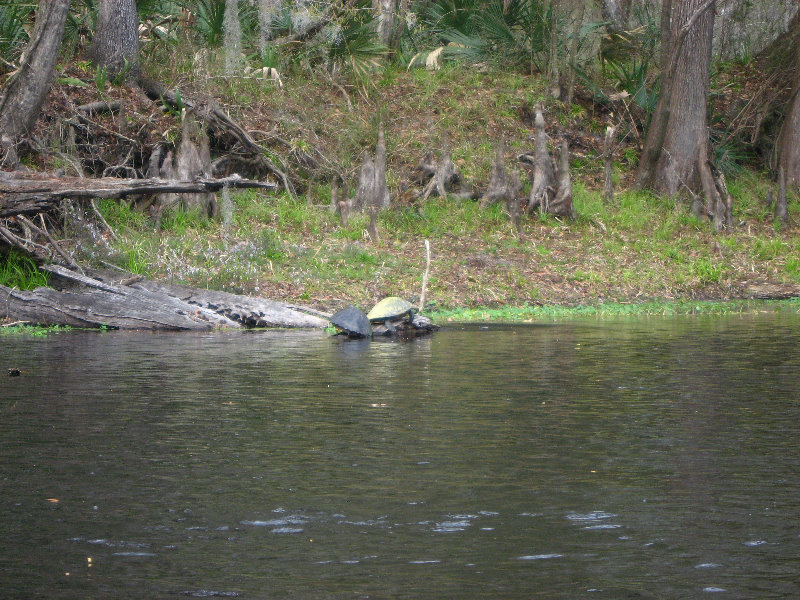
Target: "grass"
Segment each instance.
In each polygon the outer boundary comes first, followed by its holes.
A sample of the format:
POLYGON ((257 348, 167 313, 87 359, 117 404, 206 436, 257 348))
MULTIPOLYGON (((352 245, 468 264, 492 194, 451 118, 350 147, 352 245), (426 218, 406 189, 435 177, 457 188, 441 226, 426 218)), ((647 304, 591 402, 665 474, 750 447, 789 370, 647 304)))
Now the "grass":
MULTIPOLYGON (((728 234, 714 235, 710 223, 693 218, 687 205, 633 191, 621 193, 612 204, 602 202, 598 191, 578 183, 575 191, 578 220, 568 224, 548 216, 530 215, 524 219, 521 235, 516 235, 501 205, 482 210, 475 201, 433 198, 422 204, 402 205, 378 214, 379 242, 369 240, 366 215, 355 215, 344 227, 324 204, 312 205, 284 194, 265 196, 251 190, 233 195, 235 210, 232 226, 180 213, 162 221, 163 230, 156 232, 150 222, 118 206, 103 204, 101 208, 120 238, 108 260, 135 272, 203 287, 257 294, 281 300, 304 303, 331 310, 349 301, 366 308, 385 295, 400 295, 414 300, 419 293, 424 263, 423 240, 432 241, 433 256, 427 296, 436 308, 456 311, 486 307, 500 310, 497 319, 510 315, 549 314, 542 306, 577 307, 572 311, 608 311, 617 304, 622 311, 696 310, 695 303, 701 299, 735 297, 753 279, 790 285, 800 280, 799 244, 793 232, 776 232, 768 219, 749 218, 747 224, 728 234), (678 301, 677 308, 663 308, 671 301, 678 301)), ((792 212, 799 207, 793 198, 792 212)))
POLYGON ((43 337, 52 334, 73 331, 73 328, 66 326, 50 326, 44 327, 36 325, 20 324, 11 326, 0 326, 0 337, 13 337, 17 336, 36 337, 43 337))
POLYGON ((639 303, 605 303, 601 304, 569 307, 561 306, 530 306, 495 308, 478 308, 443 310, 436 311, 430 314, 439 323, 464 323, 485 321, 502 322, 532 322, 553 321, 586 317, 609 319, 633 317, 689 315, 719 315, 743 313, 768 310, 800 312, 800 300, 794 299, 787 301, 729 301, 725 302, 711 301, 655 301, 639 303))
POLYGON ((0 285, 21 290, 32 290, 38 287, 47 286, 49 274, 47 272, 39 270, 35 262, 30 258, 12 249, 4 253, 0 252, 0 285))

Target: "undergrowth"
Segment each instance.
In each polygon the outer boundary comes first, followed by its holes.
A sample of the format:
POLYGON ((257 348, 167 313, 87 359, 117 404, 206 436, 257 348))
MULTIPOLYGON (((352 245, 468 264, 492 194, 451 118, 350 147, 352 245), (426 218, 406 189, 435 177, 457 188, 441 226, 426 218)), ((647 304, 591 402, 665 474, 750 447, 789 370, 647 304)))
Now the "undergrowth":
POLYGON ((31 290, 38 287, 47 286, 48 282, 48 273, 39 269, 34 261, 30 258, 13 249, 9 249, 5 251, 0 250, 0 285, 21 290, 31 290))
MULTIPOLYGON (((401 204, 378 214, 379 241, 369 239, 366 215, 354 215, 345 226, 323 203, 327 190, 320 190, 316 205, 283 193, 267 196, 252 190, 233 194, 234 213, 230 226, 180 212, 163 221, 160 231, 133 209, 111 203, 101 203, 101 209, 119 237, 108 260, 127 270, 202 287, 259 295, 331 309, 351 301, 367 308, 385 294, 417 299, 425 266, 424 239, 431 241, 433 252, 427 292, 428 310, 542 305, 606 307, 622 302, 639 307, 619 310, 651 311, 645 303, 651 300, 676 301, 736 297, 753 279, 791 285, 800 282, 800 240, 790 232, 777 232, 751 192, 767 184, 751 173, 741 187, 741 207, 734 205, 740 224, 732 233, 717 236, 708 222, 693 217, 688 204, 636 191, 622 191, 611 204, 603 201, 599 192, 577 182, 575 188, 576 222, 562 222, 548 215, 524 216, 520 233, 515 232, 502 205, 481 209, 476 201, 434 197, 423 203, 401 204)), ((797 197, 792 197, 791 213, 799 211, 797 197)))

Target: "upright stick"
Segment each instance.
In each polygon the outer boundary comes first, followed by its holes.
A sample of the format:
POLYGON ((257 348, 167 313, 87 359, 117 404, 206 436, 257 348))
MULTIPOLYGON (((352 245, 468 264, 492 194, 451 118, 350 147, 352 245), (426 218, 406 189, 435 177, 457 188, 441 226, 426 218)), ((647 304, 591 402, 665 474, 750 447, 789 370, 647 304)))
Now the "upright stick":
POLYGON ((422 312, 425 304, 426 291, 429 274, 431 257, 430 250, 430 243, 426 238, 425 242, 426 256, 426 267, 423 275, 422 282, 422 287, 421 291, 419 307, 419 311, 422 312))

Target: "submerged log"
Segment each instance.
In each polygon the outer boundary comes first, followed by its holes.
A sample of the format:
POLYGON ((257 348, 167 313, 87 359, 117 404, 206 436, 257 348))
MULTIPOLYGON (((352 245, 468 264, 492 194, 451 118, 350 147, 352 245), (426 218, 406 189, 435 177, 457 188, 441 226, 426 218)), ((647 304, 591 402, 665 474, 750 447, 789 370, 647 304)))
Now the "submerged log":
POLYGON ((159 178, 139 179, 56 177, 44 174, 34 176, 17 173, 0 171, 0 217, 7 217, 19 214, 34 214, 53 209, 65 198, 76 199, 107 198, 119 199, 135 195, 174 193, 193 193, 216 192, 224 187, 273 189, 277 186, 273 183, 244 179, 236 175, 220 179, 206 178, 198 178, 191 181, 172 180, 159 178))
POLYGON ((57 276, 52 282, 60 289, 38 288, 32 291, 22 291, 0 286, 0 317, 43 325, 60 325, 89 328, 107 327, 117 329, 174 330, 206 330, 218 328, 259 327, 295 327, 322 328, 328 325, 324 314, 299 306, 222 292, 174 285, 152 281, 129 274, 111 277, 104 273, 81 274, 56 265, 41 267, 57 276))

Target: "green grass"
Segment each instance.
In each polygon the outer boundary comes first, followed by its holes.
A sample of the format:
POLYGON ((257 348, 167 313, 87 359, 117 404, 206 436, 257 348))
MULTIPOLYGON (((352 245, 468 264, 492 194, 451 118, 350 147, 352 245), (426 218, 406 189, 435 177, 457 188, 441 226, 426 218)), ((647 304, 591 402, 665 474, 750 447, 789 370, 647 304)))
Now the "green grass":
POLYGON ((434 311, 430 314, 437 323, 466 323, 486 321, 503 322, 534 322, 564 320, 586 317, 603 318, 691 315, 713 315, 740 314, 767 310, 800 312, 800 299, 778 301, 730 301, 726 302, 706 301, 655 301, 636 303, 604 303, 593 305, 569 306, 519 306, 499 308, 464 308, 434 311))
POLYGON ((19 325, 0 327, 0 337, 26 336, 33 337, 43 337, 55 333, 61 333, 73 331, 73 328, 66 326, 52 326, 44 327, 36 325, 19 324, 19 325))
MULTIPOLYGON (((800 281, 800 248, 794 223, 777 232, 763 198, 774 183, 761 173, 746 171, 727 182, 734 199, 735 230, 716 235, 709 220, 694 218, 687 201, 659 198, 647 192, 627 190, 637 158, 635 148, 623 147, 617 168, 618 192, 612 202, 604 202, 598 189, 603 167, 596 148, 573 149, 574 200, 578 218, 572 222, 537 213, 523 216, 519 237, 501 204, 482 210, 476 201, 431 197, 423 203, 404 193, 389 211, 378 213, 379 242, 367 236, 368 216, 356 213, 345 226, 328 209, 330 183, 327 171, 315 181, 311 199, 248 191, 230 194, 235 210, 229 228, 192 213, 165 215, 158 232, 146 215, 115 201, 100 202, 101 210, 119 237, 106 261, 137 273, 200 286, 251 293, 330 308, 348 301, 368 305, 382 295, 418 296, 424 263, 424 239, 431 241, 433 253, 427 298, 444 308, 520 306, 533 302, 549 305, 589 304, 598 306, 615 301, 697 297, 732 297, 751 280, 788 284, 800 281)), ((498 141, 505 142, 508 169, 518 169, 527 187, 530 179, 515 160, 515 155, 532 150, 532 130, 520 117, 520 107, 543 101, 550 130, 558 135, 558 119, 577 132, 589 132, 599 118, 584 106, 564 107, 550 99, 543 79, 497 70, 471 69, 447 62, 439 72, 388 66, 375 86, 359 91, 345 84, 353 110, 327 79, 298 69, 285 71, 284 89, 253 82, 212 78, 205 83, 209 93, 232 103, 233 116, 253 130, 275 131, 286 144, 272 146, 274 160, 286 159, 287 147, 319 152, 331 168, 347 177, 352 195, 362 152, 374 148, 378 116, 383 115, 388 150, 387 177, 392 192, 413 187, 414 170, 427 151, 437 152, 446 136, 452 160, 476 190, 485 189, 498 141)), ((789 196, 789 213, 795 221, 800 210, 800 198, 794 193, 789 196)))
POLYGON ((38 287, 47 287, 49 275, 47 272, 39 270, 35 262, 30 258, 12 249, 4 253, 0 250, 0 284, 10 288, 14 288, 22 290, 32 290, 38 287))

